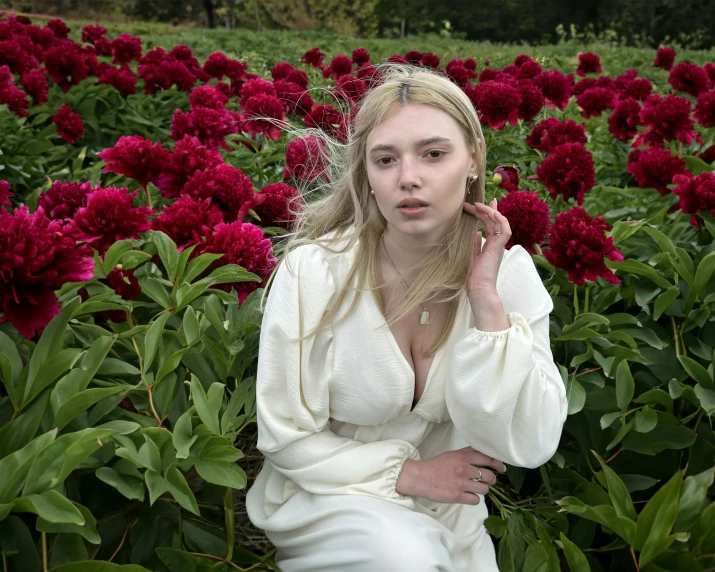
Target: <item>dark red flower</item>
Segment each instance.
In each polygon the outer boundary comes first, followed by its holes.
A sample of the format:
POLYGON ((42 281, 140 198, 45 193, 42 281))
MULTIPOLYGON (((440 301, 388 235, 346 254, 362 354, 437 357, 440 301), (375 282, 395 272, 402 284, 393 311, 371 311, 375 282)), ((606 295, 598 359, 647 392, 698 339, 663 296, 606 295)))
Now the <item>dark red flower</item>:
POLYGON ((693 139, 699 139, 693 128, 693 121, 691 117, 691 105, 689 101, 676 95, 668 95, 664 98, 657 94, 653 94, 647 98, 640 114, 641 123, 646 125, 646 130, 640 133, 632 144, 633 148, 640 145, 649 146, 662 146, 664 141, 676 140, 689 145, 693 139))
POLYGON ((520 175, 518 170, 511 166, 502 165, 497 167, 494 171, 493 181, 496 185, 500 186, 509 192, 517 191, 520 183, 520 175))
POLYGON ((461 87, 468 85, 470 79, 474 74, 469 70, 461 63, 457 65, 450 65, 446 71, 448 77, 456 84, 461 87))
POLYGON ((207 82, 212 77, 203 69, 198 60, 194 55, 191 48, 187 45, 180 44, 175 46, 169 51, 168 56, 174 60, 174 61, 182 63, 196 79, 203 83, 207 82))
POLYGON ((329 70, 329 77, 336 80, 343 76, 351 73, 353 65, 351 58, 340 54, 333 57, 327 69, 329 70))
POLYGON ((706 128, 715 127, 715 91, 708 91, 699 96, 695 107, 694 118, 699 124, 706 128))
POLYGON ((652 93, 653 85, 649 79, 645 78, 637 78, 627 83, 622 93, 621 97, 625 99, 629 97, 633 98, 639 101, 643 101, 652 93))
POLYGON ((309 78, 307 74, 304 70, 293 69, 284 79, 285 80, 300 85, 302 88, 307 89, 309 84, 309 78))
POLYGON ((332 136, 336 136, 339 129, 341 119, 341 115, 339 111, 329 104, 323 105, 314 105, 310 112, 305 117, 305 125, 309 128, 317 128, 322 130, 332 136))
POLYGON ((691 224, 697 226, 701 226, 696 215, 702 211, 708 211, 715 217, 715 172, 704 172, 699 175, 695 176, 688 174, 678 174, 673 177, 673 181, 677 186, 672 190, 679 198, 678 207, 685 213, 693 215, 690 220, 691 224))
POLYGON ((534 78, 543 72, 543 68, 536 60, 530 60, 523 63, 519 68, 517 79, 532 79, 534 78))
POLYGON ((52 121, 57 125, 57 133, 66 141, 73 144, 80 138, 84 137, 84 126, 80 115, 72 111, 68 104, 63 104, 53 117, 52 121))
POLYGON ((87 204, 77 211, 72 222, 68 225, 74 236, 90 245, 102 255, 118 240, 139 238, 139 233, 149 230, 152 226, 147 217, 154 211, 146 206, 134 207, 133 202, 138 190, 128 194, 128 188, 105 187, 97 187, 87 198, 87 204))
MULTIPOLYGON (((128 301, 137 299, 141 293, 141 287, 138 281, 134 275, 134 271, 115 268, 108 273, 106 279, 99 280, 110 287, 123 299, 128 301)), ((127 312, 120 310, 110 310, 97 313, 99 318, 119 323, 123 322, 127 320, 127 312)))
POLYGON ((0 226, 0 315, 0 322, 10 321, 24 338, 31 338, 43 329, 61 311, 55 292, 68 282, 78 282, 92 279, 95 265, 91 249, 83 246, 76 246, 75 240, 66 233, 61 222, 48 219, 40 206, 32 215, 27 206, 23 205, 3 217, 0 226))
POLYGON ((498 70, 491 68, 484 68, 478 77, 479 82, 491 81, 496 79, 499 74, 498 70))
POLYGON ((586 90, 575 98, 578 105, 582 110, 581 114, 585 118, 596 116, 600 116, 603 111, 614 107, 616 99, 616 94, 612 91, 608 89, 599 87, 593 87, 586 90))
POLYGON ((708 164, 712 164, 715 160, 715 145, 712 145, 704 150, 702 150, 698 153, 696 153, 696 157, 697 156, 708 164))
POLYGON ((51 29, 56 37, 62 39, 66 39, 70 32, 70 28, 60 19, 57 18, 49 20, 46 24, 47 28, 51 29))
POLYGON ((628 170, 641 188, 655 188, 663 196, 671 191, 666 186, 672 183, 675 175, 688 173, 686 165, 682 158, 675 156, 667 149, 652 148, 645 150, 635 149, 628 156, 628 170))
POLYGON ((299 181, 306 182, 310 182, 321 176, 326 176, 325 167, 326 158, 323 156, 327 153, 324 141, 313 136, 293 139, 288 145, 286 151, 286 167, 284 170, 284 180, 294 175, 299 181))
POLYGON ((260 192, 266 196, 266 200, 262 204, 255 208, 256 213, 260 219, 260 225, 264 227, 271 226, 278 226, 290 230, 291 226, 295 220, 295 215, 289 211, 299 209, 304 203, 302 197, 297 189, 284 183, 275 183, 263 187, 260 192))
POLYGON ((382 81, 383 75, 381 71, 376 67, 371 64, 366 64, 368 65, 363 66, 357 70, 355 75, 360 79, 366 82, 369 88, 372 88, 376 86, 382 81))
POLYGON ((317 46, 307 51, 302 57, 300 61, 308 64, 315 68, 320 69, 322 65, 325 54, 319 50, 317 46))
MULTIPOLYGON (((11 188, 10 183, 4 180, 0 180, 0 207, 5 206, 11 206, 10 197, 15 195, 10 190, 11 188)), ((4 213, 0 213, 0 217, 1 215, 4 213)))
POLYGON ((137 79, 130 69, 126 68, 118 68, 108 65, 100 68, 101 70, 98 76, 99 83, 110 85, 119 91, 125 97, 134 94, 137 79))
POLYGON ((581 94, 588 89, 596 87, 596 78, 585 78, 580 80, 574 84, 573 89, 573 95, 577 96, 581 94))
POLYGON ((591 189, 595 184, 595 173, 592 155, 581 143, 566 143, 555 148, 550 155, 546 157, 536 170, 536 174, 548 190, 552 200, 561 195, 565 201, 575 197, 578 205, 583 204, 585 192, 591 189))
POLYGON ((549 246, 541 251, 548 262, 557 267, 566 270, 570 281, 580 286, 587 280, 595 282, 599 276, 614 284, 621 282, 605 264, 605 258, 615 261, 625 260, 620 252, 613 244, 613 237, 606 237, 606 231, 611 229, 611 225, 600 216, 592 219, 585 210, 579 207, 574 207, 568 211, 557 214, 549 234, 549 246))
POLYGON ((640 115, 641 105, 634 98, 628 98, 622 100, 617 103, 613 112, 608 119, 608 128, 613 137, 624 142, 628 142, 636 136, 638 132, 637 128, 640 123, 640 115))
POLYGON ((314 102, 308 91, 300 85, 295 83, 279 79, 274 82, 275 87, 278 99, 283 103, 285 113, 292 115, 294 114, 304 116, 312 109, 314 102))
POLYGON ((277 97, 265 94, 258 94, 248 99, 244 104, 245 119, 242 129, 250 134, 263 133, 268 139, 277 140, 280 138, 282 131, 281 127, 266 119, 261 119, 261 117, 266 117, 278 121, 284 121, 284 115, 283 105, 277 97))
POLYGON ((269 276, 278 262, 272 252, 272 246, 270 238, 265 238, 260 228, 250 223, 238 221, 229 224, 219 223, 212 232, 194 253, 215 253, 224 255, 210 266, 207 271, 229 264, 236 264, 255 274, 261 278, 260 282, 251 281, 217 285, 213 287, 230 292, 232 288, 236 288, 239 305, 243 303, 250 293, 262 286, 264 282, 269 276))
POLYGON ((142 42, 140 37, 134 36, 127 33, 123 33, 111 41, 112 47, 112 61, 116 64, 126 64, 135 60, 139 60, 142 56, 142 42))
POLYGON ((87 198, 94 188, 90 182, 70 182, 66 183, 59 181, 55 181, 49 189, 41 193, 38 199, 38 206, 42 207, 49 218, 55 220, 59 220, 67 222, 72 219, 78 210, 87 205, 87 198))
POLYGON ((207 198, 201 201, 195 200, 190 195, 184 195, 163 209, 162 213, 151 222, 154 230, 162 231, 172 238, 177 245, 179 252, 192 244, 200 243, 203 238, 210 234, 214 226, 223 221, 223 214, 217 205, 211 203, 211 198, 207 198))
POLYGON ((367 85, 359 79, 349 74, 347 74, 338 79, 333 89, 334 93, 347 99, 352 104, 357 103, 366 93, 368 89, 367 85))
POLYGON ((521 98, 521 102, 518 107, 518 118, 527 121, 533 120, 540 112, 544 105, 544 97, 540 89, 535 85, 527 81, 521 81, 517 87, 518 93, 521 98))
POLYGON ((225 104, 231 99, 215 87, 207 84, 204 84, 193 89, 189 96, 189 101, 192 111, 198 107, 203 107, 216 110, 225 110, 225 104))
POLYGON ((556 118, 549 118, 536 124, 533 129, 530 135, 526 136, 526 143, 531 147, 545 152, 550 153, 557 147, 564 144, 572 142, 586 144, 587 138, 584 126, 571 120, 562 121, 556 118))
POLYGON ((106 35, 108 31, 104 26, 98 25, 88 25, 82 28, 81 37, 82 41, 88 43, 94 44, 98 39, 106 35))
POLYGON ((48 100, 48 85, 47 78, 43 69, 40 68, 28 71, 22 74, 20 83, 33 98, 36 105, 44 105, 48 100))
MULTIPOLYGON (((146 52, 139 61, 138 74, 144 81, 144 93, 151 94, 168 89, 175 84, 181 91, 188 91, 192 89, 198 76, 187 66, 187 62, 179 60, 174 55, 167 53, 161 46, 146 52)), ((204 74, 203 69, 199 68, 204 74)))
POLYGON ((541 90, 546 100, 546 106, 550 109, 558 108, 562 110, 568 106, 571 95, 572 84, 573 80, 573 74, 565 75, 556 70, 548 70, 534 77, 533 81, 541 90))
POLYGON ((45 52, 43 59, 48 74, 53 81, 58 84, 65 93, 73 86, 77 84, 88 76, 89 70, 85 57, 81 50, 79 45, 69 40, 64 40, 54 45, 45 52))
POLYGON ((237 112, 226 110, 216 110, 202 107, 198 107, 186 114, 179 109, 174 111, 172 124, 170 130, 170 136, 177 141, 187 135, 197 137, 203 144, 213 148, 220 147, 228 150, 232 149, 224 139, 230 134, 237 133, 242 129, 243 117, 237 112))
POLYGON ((433 69, 437 69, 441 61, 438 55, 432 52, 428 52, 422 54, 420 61, 421 65, 425 67, 429 67, 433 69))
POLYGON ((133 136, 121 136, 114 147, 105 149, 96 155, 108 164, 102 170, 102 172, 111 172, 135 179, 144 189, 150 182, 155 183, 164 166, 169 160, 170 152, 162 146, 161 141, 154 144, 140 135, 133 136))
POLYGON ((550 224, 549 206, 534 193, 530 191, 517 191, 509 193, 498 202, 497 210, 506 217, 513 233, 504 248, 509 249, 515 245, 520 245, 532 254, 536 254, 535 245, 541 246, 548 235, 550 224))
POLYGON ((357 48, 352 51, 352 59, 353 63, 359 67, 366 64, 370 63, 370 58, 371 56, 369 52, 366 48, 357 48))
POLYGON ((508 123, 512 125, 516 124, 518 120, 518 107, 521 102, 521 98, 517 89, 509 85, 492 80, 481 82, 475 86, 475 93, 477 100, 477 107, 482 121, 486 121, 491 129, 500 130, 508 123))
POLYGON ((265 196, 254 192, 253 183, 242 171, 230 165, 224 163, 207 169, 194 175, 182 189, 182 194, 189 195, 200 201, 211 198, 213 204, 217 204, 223 213, 225 222, 241 221, 248 214, 248 210, 254 208, 265 200, 265 196))
POLYGON ((221 80, 227 71, 229 59, 223 52, 214 52, 209 55, 204 64, 204 69, 210 76, 221 80))
POLYGON ((105 56, 109 57, 112 53, 112 43, 108 38, 104 37, 100 37, 95 40, 93 44, 95 49, 98 56, 105 56))
POLYGON ((676 54, 674 50, 669 47, 665 46, 658 49, 656 55, 653 65, 655 67, 661 68, 667 71, 672 69, 676 54))
POLYGON ((223 157, 217 149, 203 145, 197 137, 186 136, 177 142, 173 150, 163 164, 162 170, 155 183, 164 197, 169 198, 178 197, 182 189, 189 179, 197 173, 206 169, 223 163, 223 157))
POLYGON ((579 62, 576 74, 580 76, 584 76, 589 73, 593 73, 598 74, 602 73, 602 68, 599 57, 597 54, 590 52, 578 53, 578 60, 579 62))
MULTIPOLYGON (((14 84, 10 83, 11 84, 0 85, 0 105, 7 105, 10 111, 21 117, 24 117, 28 115, 27 110, 29 106, 29 102, 27 98, 27 94, 22 90, 16 87, 14 84)), ((3 66, 1 69, 8 70, 7 66, 3 66)))
POLYGON ((711 83, 706 70, 693 63, 684 62, 677 65, 670 70, 668 81, 672 88, 676 91, 683 91, 694 97, 697 97, 710 89, 711 83))
POLYGON ((32 45, 32 42, 27 37, 15 35, 6 40, 0 39, 0 67, 7 65, 13 73, 20 74, 35 68, 39 65, 37 58, 32 53, 25 50, 22 39, 23 38, 32 45))

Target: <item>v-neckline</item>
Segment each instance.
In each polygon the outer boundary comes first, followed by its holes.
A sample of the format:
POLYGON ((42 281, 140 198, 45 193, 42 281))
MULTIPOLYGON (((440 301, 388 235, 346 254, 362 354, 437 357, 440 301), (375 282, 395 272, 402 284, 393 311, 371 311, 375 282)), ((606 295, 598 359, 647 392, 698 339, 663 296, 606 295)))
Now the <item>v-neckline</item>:
MULTIPOLYGON (((443 344, 435 353, 425 379, 425 384, 421 396, 412 408, 416 392, 416 373, 403 353, 392 331, 389 326, 385 317, 380 310, 374 291, 369 291, 373 307, 381 322, 381 326, 386 330, 387 337, 392 347, 398 358, 404 365, 411 377, 412 389, 412 396, 409 413, 415 413, 424 400, 429 388, 433 373, 437 366, 438 358, 440 359, 448 343, 443 344)), ((462 301, 461 296, 457 314, 458 319, 461 308, 462 301)))

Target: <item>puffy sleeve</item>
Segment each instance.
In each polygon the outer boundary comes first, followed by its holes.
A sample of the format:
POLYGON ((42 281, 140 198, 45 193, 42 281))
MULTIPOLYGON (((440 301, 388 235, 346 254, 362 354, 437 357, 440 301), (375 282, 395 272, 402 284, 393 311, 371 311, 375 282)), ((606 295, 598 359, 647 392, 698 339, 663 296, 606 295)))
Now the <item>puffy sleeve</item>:
POLYGON ((503 331, 486 332, 472 328, 452 348, 451 367, 446 384, 446 403, 455 427, 468 445, 490 456, 515 466, 535 468, 549 460, 557 449, 568 409, 564 385, 550 348, 549 333, 549 315, 553 308, 553 303, 539 276, 530 254, 522 246, 514 246, 504 256, 497 280, 497 290, 511 326, 503 331))
POLYGON ((414 507, 414 498, 395 492, 396 481, 406 459, 419 460, 419 451, 409 442, 397 438, 368 443, 336 435, 330 430, 329 387, 334 361, 331 326, 300 343, 291 341, 315 327, 328 308, 337 287, 321 246, 308 244, 300 246, 288 254, 290 270, 283 261, 278 269, 267 298, 260 336, 256 386, 258 436, 257 447, 276 470, 312 494, 360 494, 387 500, 410 508, 414 507))

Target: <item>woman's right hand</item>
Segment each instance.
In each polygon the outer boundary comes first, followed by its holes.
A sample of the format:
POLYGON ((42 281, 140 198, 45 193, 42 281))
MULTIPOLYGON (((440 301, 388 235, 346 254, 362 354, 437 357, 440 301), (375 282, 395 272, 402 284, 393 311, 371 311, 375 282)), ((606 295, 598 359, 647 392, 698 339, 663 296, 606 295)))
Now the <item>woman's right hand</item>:
POLYGON ((424 461, 407 460, 398 478, 396 490, 402 494, 426 498, 435 502, 477 505, 480 501, 478 494, 487 495, 490 485, 496 484, 496 474, 486 466, 501 472, 507 471, 505 465, 500 461, 492 458, 468 446, 464 448, 446 452, 424 461), (481 473, 482 482, 474 481, 481 473))

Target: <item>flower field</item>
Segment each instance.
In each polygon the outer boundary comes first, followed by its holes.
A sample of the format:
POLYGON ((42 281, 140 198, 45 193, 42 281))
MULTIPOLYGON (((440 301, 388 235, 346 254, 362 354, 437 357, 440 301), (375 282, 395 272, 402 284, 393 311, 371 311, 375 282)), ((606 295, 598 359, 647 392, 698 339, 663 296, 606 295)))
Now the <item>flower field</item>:
MULTIPOLYGON (((293 138, 277 125, 319 129, 343 143, 361 97, 381 80, 380 61, 359 44, 329 59, 318 46, 260 69, 221 50, 210 50, 199 60, 191 45, 158 46, 149 38, 89 24, 73 32, 63 20, 37 21, 0 13, 0 544, 3 571, 276 570, 271 553, 252 545, 236 498, 251 483, 241 445, 255 428, 255 379, 263 285, 280 258, 281 242, 308 192, 335 176, 319 162, 319 138, 293 138)), ((715 62, 695 63, 662 46, 642 65, 611 74, 596 52, 575 53, 569 68, 528 52, 500 63, 415 50, 391 54, 386 61, 429 67, 450 77, 472 100, 484 127, 488 153, 487 200, 496 197, 514 232, 510 240, 531 252, 554 302, 551 324, 552 347, 569 395, 569 415, 558 453, 537 471, 512 467, 487 498, 491 516, 487 520, 502 571, 715 571, 715 434, 711 425, 715 409, 715 62)))

